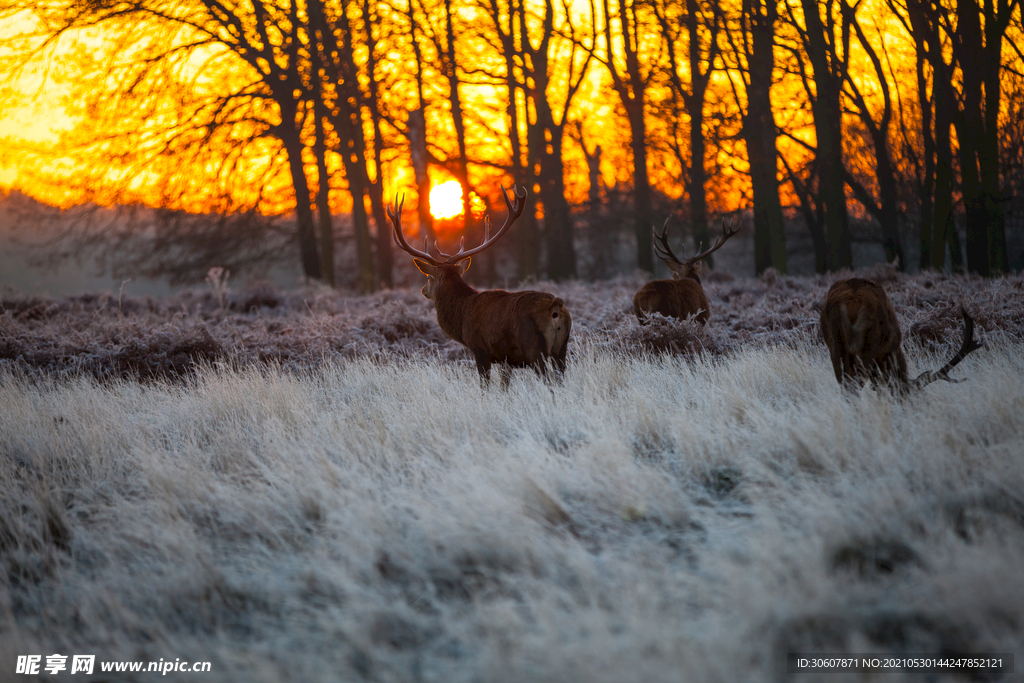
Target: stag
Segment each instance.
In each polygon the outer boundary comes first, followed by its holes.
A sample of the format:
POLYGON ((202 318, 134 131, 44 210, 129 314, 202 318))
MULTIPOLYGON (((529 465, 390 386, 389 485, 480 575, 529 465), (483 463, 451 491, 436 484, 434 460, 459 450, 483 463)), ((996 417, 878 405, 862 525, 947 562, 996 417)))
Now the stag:
POLYGON ((859 386, 869 381, 877 386, 888 385, 901 394, 920 389, 936 380, 959 382, 947 374, 970 353, 982 347, 983 343, 974 339, 974 323, 962 304, 960 309, 963 320, 963 340, 959 349, 950 361, 938 371, 926 371, 913 380, 909 380, 906 360, 901 347, 902 336, 895 311, 883 288, 873 281, 861 278, 852 278, 837 282, 829 289, 820 317, 821 333, 829 350, 837 381, 846 386, 859 386))
POLYGON ((414 264, 428 279, 420 292, 435 304, 439 326, 446 335, 463 345, 473 354, 483 385, 488 385, 491 364, 501 364, 503 386, 507 386, 511 367, 531 367, 544 375, 549 358, 560 373, 564 370, 572 319, 562 299, 547 293, 533 291, 511 292, 500 290, 477 291, 462 279, 473 256, 489 248, 503 236, 523 211, 527 194, 525 187, 522 194, 513 186, 514 204, 506 189, 501 189, 509 212, 504 224, 492 238, 489 221, 485 221, 485 236, 481 245, 466 251, 464 237, 457 254, 449 255, 441 252, 435 240, 434 248, 440 258, 429 255, 425 241, 424 252, 411 247, 402 233, 401 216, 404 199, 386 208, 393 225, 393 236, 399 247, 413 257, 414 264))
POLYGON ((709 317, 709 303, 700 281, 701 261, 722 247, 724 243, 738 232, 739 228, 723 222, 723 233, 712 247, 689 258, 682 260, 675 255, 668 242, 667 235, 668 218, 660 234, 652 227, 655 239, 655 251, 673 272, 673 280, 654 280, 644 285, 634 296, 634 312, 640 324, 646 324, 648 314, 659 313, 667 317, 685 319, 694 314, 701 325, 706 324, 709 317))

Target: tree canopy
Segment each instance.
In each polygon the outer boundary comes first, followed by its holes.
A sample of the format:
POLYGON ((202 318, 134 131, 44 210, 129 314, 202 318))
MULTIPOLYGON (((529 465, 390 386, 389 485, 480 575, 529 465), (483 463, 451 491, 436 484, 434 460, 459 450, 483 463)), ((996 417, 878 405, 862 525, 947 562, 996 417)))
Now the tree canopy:
POLYGON ((902 266, 966 268, 984 275, 1009 269, 1006 227, 1019 224, 1021 137, 1010 132, 1020 122, 1024 85, 1024 42, 1020 0, 956 3, 939 0, 618 0, 260 0, 0 0, 0 69, 5 76, 4 114, 25 106, 27 81, 56 101, 67 122, 55 141, 33 142, 9 130, 0 165, 17 167, 16 188, 57 206, 144 206, 145 220, 105 222, 82 233, 125 246, 140 234, 150 241, 141 253, 153 263, 198 250, 181 273, 214 265, 237 265, 287 236, 308 277, 335 284, 337 215, 349 213, 357 266, 350 283, 365 290, 392 283, 391 241, 383 205, 404 192, 416 231, 444 242, 478 234, 487 207, 501 210, 499 185, 525 184, 534 200, 509 248, 521 276, 578 277, 577 249, 608 249, 607 235, 621 232, 636 244, 636 266, 653 269, 650 225, 674 214, 692 244, 708 241, 710 220, 735 212, 751 212, 757 269, 787 270, 784 220, 801 220, 811 237, 819 270, 850 267, 852 241, 868 230, 902 266), (458 219, 432 217, 424 194, 450 179, 463 187, 458 219))

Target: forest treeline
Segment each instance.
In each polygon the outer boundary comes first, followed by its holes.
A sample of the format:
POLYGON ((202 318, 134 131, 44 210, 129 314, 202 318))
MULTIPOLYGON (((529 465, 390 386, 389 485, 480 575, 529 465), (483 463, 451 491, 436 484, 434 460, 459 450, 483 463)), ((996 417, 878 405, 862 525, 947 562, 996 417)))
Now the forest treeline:
POLYGON ((338 214, 350 212, 356 257, 355 285, 366 291, 392 283, 394 253, 384 205, 404 193, 409 220, 422 237, 475 239, 488 206, 501 215, 500 185, 513 183, 530 189, 529 207, 508 241, 520 277, 576 278, 582 225, 592 250, 608 249, 613 231, 632 232, 637 268, 654 270, 651 228, 671 215, 693 246, 711 243, 712 218, 739 211, 752 215, 755 269, 787 272, 785 222, 796 217, 809 231, 819 272, 852 267, 853 221, 875 225, 887 259, 904 267, 965 269, 983 275, 1009 271, 1007 232, 1010 202, 1024 186, 1024 33, 1020 0, 363 0, 0 0, 0 65, 10 85, 32 81, 59 93, 70 122, 55 145, 9 142, 6 155, 16 155, 22 190, 61 206, 130 208, 125 212, 83 211, 73 223, 69 252, 91 247, 119 251, 136 272, 184 277, 216 265, 236 267, 296 244, 305 277, 336 283, 338 214), (435 220, 425 199, 434 184, 454 178, 463 186, 463 214, 455 220, 435 220))

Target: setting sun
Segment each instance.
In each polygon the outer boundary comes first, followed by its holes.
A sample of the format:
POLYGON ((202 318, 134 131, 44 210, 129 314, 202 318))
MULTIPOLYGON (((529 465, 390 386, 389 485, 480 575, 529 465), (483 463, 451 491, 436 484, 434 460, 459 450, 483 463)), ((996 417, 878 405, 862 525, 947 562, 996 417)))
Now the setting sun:
POLYGON ((434 186, 430 193, 429 200, 431 214, 437 219, 445 219, 454 217, 462 213, 462 188, 458 180, 451 180, 434 186))

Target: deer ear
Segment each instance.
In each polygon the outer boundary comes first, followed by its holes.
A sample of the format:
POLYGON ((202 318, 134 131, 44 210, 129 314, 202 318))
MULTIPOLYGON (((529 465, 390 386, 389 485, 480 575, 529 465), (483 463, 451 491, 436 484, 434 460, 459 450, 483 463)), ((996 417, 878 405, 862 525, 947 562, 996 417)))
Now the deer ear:
POLYGON ((437 268, 428 263, 419 259, 413 258, 414 263, 420 272, 428 276, 435 276, 437 272, 437 268))
POLYGON ((702 261, 696 261, 692 266, 695 275, 699 276, 701 272, 702 265, 702 261))
POLYGON ((462 274, 465 274, 467 272, 471 262, 471 258, 467 257, 458 264, 461 269, 462 274))
POLYGON ((675 275, 679 277, 685 277, 685 266, 681 264, 678 264, 668 260, 664 260, 665 263, 672 272, 675 275))

